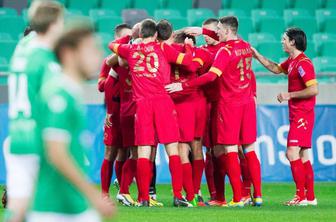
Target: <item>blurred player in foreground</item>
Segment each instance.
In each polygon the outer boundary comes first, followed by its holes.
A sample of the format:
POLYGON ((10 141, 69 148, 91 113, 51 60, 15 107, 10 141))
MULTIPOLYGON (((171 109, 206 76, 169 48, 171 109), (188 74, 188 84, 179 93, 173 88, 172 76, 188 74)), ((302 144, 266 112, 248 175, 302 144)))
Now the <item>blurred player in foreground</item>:
POLYGON ((62 66, 62 71, 52 66, 46 71, 54 75, 44 83, 40 93, 41 101, 38 107, 39 114, 38 119, 38 127, 41 138, 40 172, 37 181, 35 197, 27 221, 32 222, 45 222, 52 221, 73 222, 86 221, 95 222, 101 221, 98 211, 101 215, 109 217, 115 213, 115 208, 112 203, 102 198, 99 191, 87 181, 85 174, 86 153, 90 146, 90 135, 85 129, 85 114, 83 104, 83 91, 82 86, 85 80, 92 78, 99 66, 101 55, 92 27, 83 22, 75 25, 64 32, 57 42, 55 48, 55 53, 62 66), (90 209, 91 205, 95 210, 90 209))

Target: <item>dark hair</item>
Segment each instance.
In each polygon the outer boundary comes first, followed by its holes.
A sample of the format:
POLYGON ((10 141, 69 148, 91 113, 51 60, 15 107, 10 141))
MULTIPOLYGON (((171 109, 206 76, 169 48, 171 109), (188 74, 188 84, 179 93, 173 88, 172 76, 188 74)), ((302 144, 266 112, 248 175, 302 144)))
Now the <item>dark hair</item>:
POLYGON ((218 22, 219 22, 217 18, 208 18, 210 19, 206 19, 202 24, 203 25, 207 25, 215 23, 218 24, 218 22))
POLYGON ((57 41, 54 48, 54 51, 58 60, 62 63, 62 51, 65 49, 77 49, 77 48, 80 44, 82 40, 94 34, 94 29, 92 26, 88 25, 81 25, 83 26, 74 27, 64 32, 57 41))
POLYGON ((158 34, 158 39, 162 41, 169 39, 171 37, 173 30, 173 28, 171 24, 168 20, 162 19, 164 20, 160 20, 157 24, 156 27, 158 34))
POLYGON ((33 30, 29 24, 25 29, 23 35, 24 36, 26 36, 30 34, 33 30))
POLYGON ((230 29, 235 33, 237 33, 238 29, 238 20, 236 16, 225 16, 221 18, 220 17, 219 22, 224 25, 229 26, 230 29))
POLYGON ((30 25, 32 29, 36 31, 38 33, 46 33, 48 30, 51 24, 55 23, 60 16, 63 16, 63 7, 60 3, 53 1, 36 1, 36 3, 34 2, 28 12, 29 14, 30 25))
POLYGON ((301 29, 296 27, 291 27, 293 28, 288 28, 285 32, 285 33, 288 37, 290 41, 294 40, 296 49, 297 49, 304 52, 306 50, 307 46, 307 41, 305 32, 301 29))
POLYGON ((177 43, 184 43, 185 39, 188 38, 192 39, 193 43, 196 44, 196 40, 195 36, 189 35, 184 32, 184 30, 179 30, 175 32, 174 38, 174 42, 177 43))
POLYGON ((140 36, 143 38, 153 37, 157 31, 156 28, 156 24, 154 20, 150 19, 146 19, 141 22, 140 31, 140 36))
POLYGON ((127 25, 129 24, 124 23, 122 24, 118 24, 120 25, 115 26, 114 31, 115 35, 118 35, 116 36, 120 35, 120 32, 124 29, 132 29, 131 26, 127 25))

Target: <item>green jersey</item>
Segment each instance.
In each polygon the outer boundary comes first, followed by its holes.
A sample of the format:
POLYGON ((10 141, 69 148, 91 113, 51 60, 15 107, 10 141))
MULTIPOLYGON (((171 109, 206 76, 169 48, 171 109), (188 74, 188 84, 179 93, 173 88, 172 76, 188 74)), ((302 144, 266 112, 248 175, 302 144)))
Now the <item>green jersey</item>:
MULTIPOLYGON (((37 120, 39 130, 43 144, 50 140, 63 142, 67 144, 69 154, 78 167, 78 170, 85 174, 86 170, 85 164, 87 159, 85 154, 89 146, 88 141, 89 135, 85 129, 85 125, 84 108, 82 104, 81 89, 79 85, 71 79, 65 75, 60 74, 53 77, 43 85, 40 94, 41 97, 38 109, 39 114, 37 120)), ((80 213, 88 209, 88 202, 81 192, 64 177, 57 170, 54 166, 50 164, 46 157, 44 144, 42 146, 40 160, 40 172, 37 180, 35 197, 32 211, 45 212, 54 212, 68 214, 75 214, 80 213)))
POLYGON ((10 73, 8 78, 9 98, 9 124, 10 146, 10 152, 16 154, 26 154, 37 153, 38 143, 37 145, 36 122, 36 109, 35 109, 39 91, 44 80, 48 74, 46 71, 47 67, 58 67, 55 56, 51 49, 42 46, 36 41, 35 34, 32 33, 20 41, 15 50, 10 63, 10 73))

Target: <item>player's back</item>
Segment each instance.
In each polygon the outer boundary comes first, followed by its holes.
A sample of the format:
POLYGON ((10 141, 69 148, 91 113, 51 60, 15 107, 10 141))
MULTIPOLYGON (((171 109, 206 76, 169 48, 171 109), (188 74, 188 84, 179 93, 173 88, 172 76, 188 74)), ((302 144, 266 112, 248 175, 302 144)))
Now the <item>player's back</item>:
POLYGON ((88 208, 88 204, 82 193, 71 183, 48 161, 45 149, 46 141, 58 138, 59 141, 63 141, 68 143, 68 152, 82 173, 86 173, 85 164, 86 157, 85 152, 88 148, 87 140, 88 136, 85 130, 85 113, 82 104, 83 99, 82 97, 83 93, 81 88, 78 83, 73 80, 69 77, 56 71, 51 71, 54 75, 44 83, 41 89, 38 107, 38 117, 37 117, 39 137, 42 142, 40 146, 41 157, 40 164, 40 172, 37 181, 35 198, 33 206, 33 211, 48 211, 64 213, 76 213, 84 211, 88 208))
POLYGON ((10 128, 9 133, 11 137, 11 141, 10 150, 12 153, 21 154, 36 153, 36 135, 35 131, 36 123, 35 116, 36 118, 36 102, 38 97, 38 93, 44 74, 45 67, 49 65, 48 61, 52 60, 55 61, 52 51, 48 49, 48 53, 43 52, 47 49, 41 48, 36 40, 35 35, 36 34, 32 33, 21 40, 16 48, 10 63, 10 72, 8 80, 9 90, 9 108, 10 128))
POLYGON ((229 102, 236 102, 243 103, 248 102, 253 98, 252 81, 251 81, 253 73, 251 65, 252 59, 252 52, 250 44, 240 39, 236 40, 231 40, 227 41, 223 47, 219 51, 215 57, 222 57, 223 61, 228 60, 226 62, 227 64, 223 73, 220 78, 220 99, 229 102))
POLYGON ((130 71, 132 75, 132 79, 134 98, 137 100, 146 98, 150 98, 158 96, 168 96, 168 95, 164 87, 169 81, 170 73, 170 65, 169 65, 161 47, 161 45, 155 42, 151 42, 149 43, 141 43, 136 45, 132 45, 128 60, 130 71))

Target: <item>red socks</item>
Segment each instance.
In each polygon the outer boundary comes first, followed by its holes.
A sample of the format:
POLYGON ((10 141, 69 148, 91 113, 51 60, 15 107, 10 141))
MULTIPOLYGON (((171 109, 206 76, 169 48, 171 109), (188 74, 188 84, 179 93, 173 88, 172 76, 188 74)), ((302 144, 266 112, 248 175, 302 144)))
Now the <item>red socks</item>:
POLYGON ((120 185, 122 178, 121 180, 122 176, 122 169, 125 162, 126 161, 120 161, 116 160, 115 163, 115 170, 117 179, 120 185))
POLYGON ((243 181, 242 188, 242 195, 243 197, 250 196, 251 192, 251 179, 248 164, 246 159, 244 158, 240 158, 239 156, 240 162, 241 172, 243 181))
POLYGON ((307 162, 303 163, 305 171, 305 182, 306 196, 308 201, 311 201, 315 199, 314 188, 314 172, 310 161, 308 160, 307 162))
POLYGON ((151 167, 151 163, 149 159, 145 158, 139 158, 137 161, 137 168, 136 173, 138 192, 138 200, 141 201, 149 201, 149 191, 150 179, 151 171, 150 173, 151 167))
POLYGON ((194 193, 197 194, 199 193, 202 177, 203 172, 204 168, 204 160, 202 159, 198 160, 193 160, 192 164, 193 180, 194 193))
POLYGON ((261 189, 261 174, 260 163, 258 158, 256 155, 255 151, 251 151, 244 154, 247 162, 250 175, 252 183, 253 183, 254 191, 254 197, 260 197, 262 196, 261 189))
POLYGON ((214 169, 212 157, 207 151, 206 155, 205 168, 205 175, 209 192, 210 194, 210 198, 212 199, 216 199, 216 190, 214 178, 214 169))
POLYGON ((136 176, 137 164, 137 160, 133 159, 128 159, 123 166, 122 173, 123 176, 122 177, 120 185, 120 193, 123 194, 129 194, 129 188, 132 182, 134 177, 136 176))
POLYGON ((298 159, 294 161, 290 161, 290 164, 293 177, 294 181, 296 185, 296 195, 298 195, 301 199, 305 199, 305 169, 301 159, 298 159))
POLYGON ((112 162, 106 159, 104 159, 101 168, 101 182, 102 192, 108 194, 109 194, 109 189, 111 181, 111 179, 113 171, 113 167, 112 162))
POLYGON ((192 201, 194 198, 194 190, 192 178, 193 178, 192 172, 192 168, 191 163, 184 163, 183 165, 182 163, 183 175, 183 187, 186 193, 186 198, 188 201, 192 201))
MULTIPOLYGON (((172 185, 173 189, 174 197, 181 199, 182 197, 182 193, 181 195, 183 181, 182 166, 180 158, 178 155, 173 155, 169 157, 169 167, 171 175, 172 181, 172 185)), ((149 188, 149 186, 147 189, 147 193, 149 188)))
POLYGON ((226 161, 223 159, 213 157, 214 169, 214 177, 216 192, 216 198, 214 198, 218 201, 225 201, 225 194, 224 196, 225 190, 225 183, 224 185, 225 180, 225 176, 226 172, 225 167, 225 162, 222 163, 221 161, 226 161))
POLYGON ((219 157, 221 162, 222 169, 223 169, 223 165, 225 166, 224 169, 226 169, 226 171, 229 177, 233 192, 233 200, 234 202, 238 202, 242 200, 241 191, 241 183, 242 185, 241 178, 241 173, 240 166, 238 158, 238 153, 236 152, 231 152, 226 155, 222 155, 219 157))

